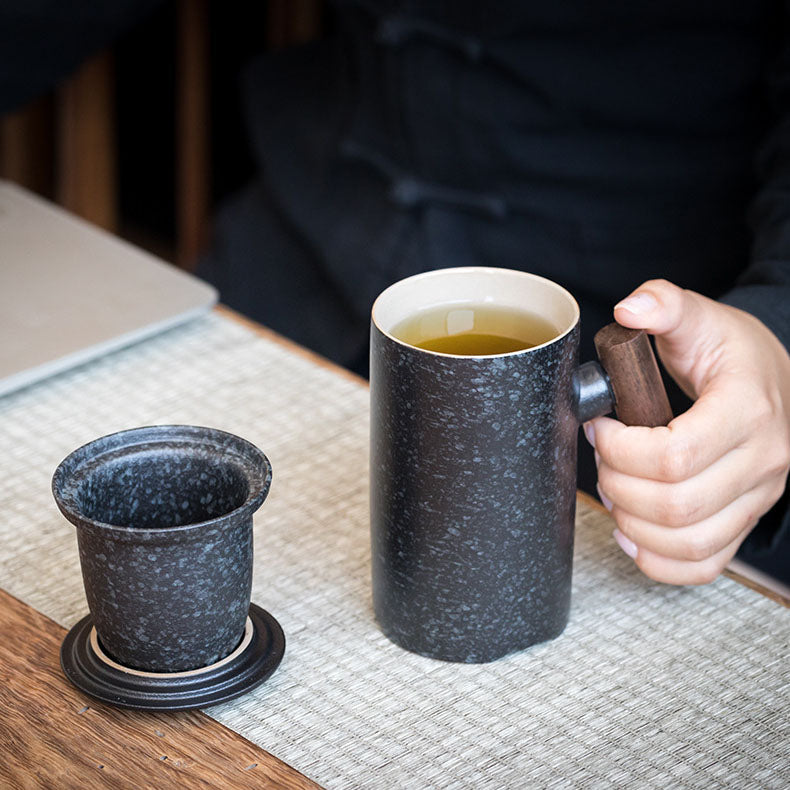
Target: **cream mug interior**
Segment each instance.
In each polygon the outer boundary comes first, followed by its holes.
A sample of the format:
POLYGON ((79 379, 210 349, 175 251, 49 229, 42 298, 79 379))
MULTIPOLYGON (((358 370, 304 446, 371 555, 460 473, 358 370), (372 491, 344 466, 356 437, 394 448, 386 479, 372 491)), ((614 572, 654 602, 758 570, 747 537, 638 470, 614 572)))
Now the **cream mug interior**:
POLYGON ((400 344, 405 342, 391 332, 410 316, 433 307, 490 304, 503 308, 532 313, 542 317, 555 326, 556 334, 550 342, 554 342, 572 330, 579 320, 579 307, 572 295, 561 286, 545 278, 525 272, 489 267, 461 267, 452 269, 434 270, 399 281, 383 292, 374 303, 372 314, 373 323, 382 332, 400 344))

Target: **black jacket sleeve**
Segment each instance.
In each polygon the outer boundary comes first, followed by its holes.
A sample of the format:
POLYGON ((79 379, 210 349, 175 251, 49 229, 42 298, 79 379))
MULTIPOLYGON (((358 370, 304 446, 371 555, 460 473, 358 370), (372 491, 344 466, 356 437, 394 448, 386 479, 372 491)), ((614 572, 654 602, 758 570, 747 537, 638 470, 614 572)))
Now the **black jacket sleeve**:
POLYGON ((757 153, 756 161, 758 188, 751 206, 749 220, 753 237, 751 264, 744 272, 733 289, 723 297, 722 301, 745 310, 755 315, 773 331, 786 347, 790 350, 790 0, 785 5, 785 28, 784 42, 767 82, 768 96, 772 121, 757 153))
MULTIPOLYGON (((724 295, 721 301, 749 312, 761 320, 790 351, 790 1, 785 6, 784 42, 768 82, 772 122, 759 150, 756 161, 759 186, 752 204, 749 218, 753 236, 751 263, 743 273, 734 288, 724 295)), ((746 549, 756 551, 771 547, 790 538, 790 494, 787 489, 776 506, 766 514, 750 537, 746 549)))

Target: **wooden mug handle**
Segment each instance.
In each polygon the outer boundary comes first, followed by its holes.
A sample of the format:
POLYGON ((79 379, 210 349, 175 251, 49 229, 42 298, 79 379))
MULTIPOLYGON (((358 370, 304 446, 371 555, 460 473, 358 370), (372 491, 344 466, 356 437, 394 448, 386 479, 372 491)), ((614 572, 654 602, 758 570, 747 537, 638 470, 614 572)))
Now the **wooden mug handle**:
POLYGON ((639 425, 651 427, 667 425, 673 416, 666 392, 648 336, 643 330, 629 329, 614 322, 597 331, 594 341, 599 359, 609 378, 615 401, 615 412, 619 420, 628 425, 639 425))

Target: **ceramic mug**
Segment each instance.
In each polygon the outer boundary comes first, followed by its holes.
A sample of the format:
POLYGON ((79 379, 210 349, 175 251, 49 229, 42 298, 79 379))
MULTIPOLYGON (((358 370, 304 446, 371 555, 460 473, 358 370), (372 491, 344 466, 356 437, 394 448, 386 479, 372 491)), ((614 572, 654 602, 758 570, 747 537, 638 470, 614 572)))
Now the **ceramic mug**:
POLYGON ((62 461, 53 475, 53 495, 63 515, 76 526, 81 567, 87 600, 101 649, 124 667, 150 672, 177 672, 205 667, 219 661, 236 649, 245 633, 251 594, 253 547, 253 514, 268 496, 272 469, 264 453, 246 440, 220 430, 195 426, 167 425, 131 429, 99 438, 77 449, 62 461))
POLYGON ((376 618, 386 636, 409 651, 448 661, 483 663, 560 635, 567 623, 570 604, 576 485, 577 434, 580 422, 610 411, 615 401, 623 410, 657 395, 660 417, 637 416, 643 424, 663 424, 671 417, 647 336, 613 325, 599 347, 618 370, 617 380, 611 380, 596 362, 578 366, 579 307, 570 293, 554 282, 525 272, 485 267, 466 267, 431 271, 394 283, 379 296, 372 309, 370 385, 371 401, 371 530, 373 599, 376 618), (407 319, 439 306, 459 308, 483 304, 537 314, 555 328, 550 339, 532 348, 491 355, 457 355, 425 350, 398 337, 397 330, 407 319), (643 391, 633 394, 628 387, 641 383, 643 391))

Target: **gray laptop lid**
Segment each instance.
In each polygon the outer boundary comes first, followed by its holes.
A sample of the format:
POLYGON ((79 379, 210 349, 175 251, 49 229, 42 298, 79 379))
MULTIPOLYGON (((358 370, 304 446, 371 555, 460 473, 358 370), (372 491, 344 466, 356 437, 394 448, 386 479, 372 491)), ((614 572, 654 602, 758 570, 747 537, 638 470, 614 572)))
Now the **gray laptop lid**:
POLYGON ((104 232, 12 184, 0 181, 0 395, 171 327, 207 311, 218 299, 215 289, 192 276, 104 232))

